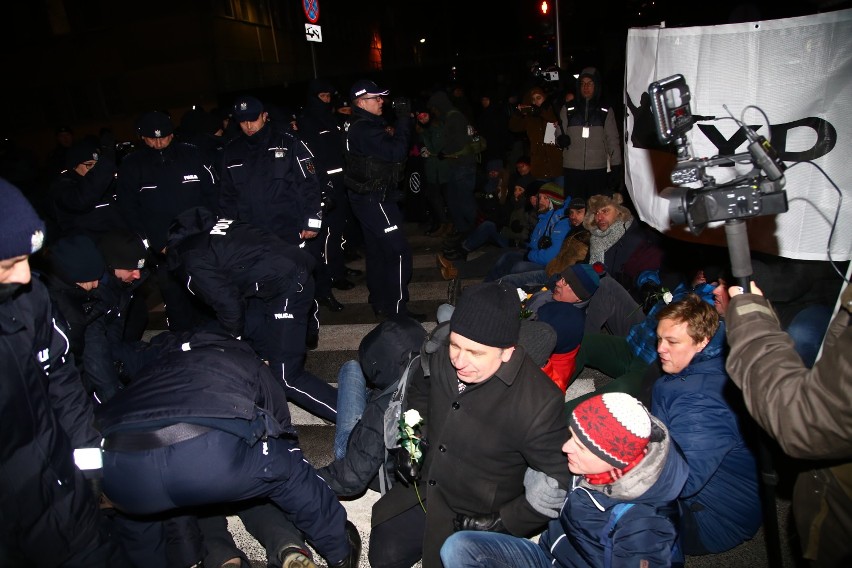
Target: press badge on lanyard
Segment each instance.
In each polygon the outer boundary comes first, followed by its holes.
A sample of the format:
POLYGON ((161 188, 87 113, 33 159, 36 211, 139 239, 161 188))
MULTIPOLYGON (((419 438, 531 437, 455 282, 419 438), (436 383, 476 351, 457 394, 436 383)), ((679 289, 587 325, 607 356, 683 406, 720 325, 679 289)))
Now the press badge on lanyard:
POLYGON ((590 130, 591 129, 587 126, 584 126, 582 129, 582 138, 587 139, 585 138, 589 138, 590 130))

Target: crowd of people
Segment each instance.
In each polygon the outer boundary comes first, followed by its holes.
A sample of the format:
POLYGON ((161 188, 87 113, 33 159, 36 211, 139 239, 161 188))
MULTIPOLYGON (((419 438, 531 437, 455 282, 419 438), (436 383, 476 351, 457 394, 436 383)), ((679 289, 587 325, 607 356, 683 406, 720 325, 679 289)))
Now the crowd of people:
POLYGON ((839 566, 851 560, 850 482, 849 289, 831 321, 843 280, 822 266, 755 255, 755 280, 766 290, 743 290, 729 273, 725 250, 669 240, 638 219, 625 192, 621 142, 614 111, 603 98, 598 70, 586 67, 565 92, 537 83, 514 99, 485 90, 475 112, 461 90, 435 88, 412 99, 397 97, 367 78, 351 84, 345 106, 329 80, 311 80, 302 109, 294 114, 249 94, 238 96, 225 114, 190 109, 177 125, 169 114, 155 109, 138 117, 139 148, 119 158, 88 137, 68 143, 48 160, 53 176, 37 198, 0 178, 0 357, 9 375, 2 390, 2 564, 13 566, 249 566, 228 532, 224 517, 235 513, 266 548, 270 566, 314 566, 309 545, 332 567, 358 567, 362 542, 339 500, 371 487, 383 493, 373 508, 369 560, 373 567, 541 566, 684 565, 686 556, 723 552, 753 538, 762 524, 757 443, 762 427, 794 458, 824 460, 800 475, 793 504, 803 555, 817 566, 839 566), (342 366, 337 389, 305 369, 305 358, 317 342, 323 313, 345 310, 332 291, 353 289, 358 272, 344 263, 360 251, 365 256, 365 288, 378 326, 363 340, 357 359, 342 366), (428 212, 425 235, 442 240, 436 268, 452 285, 428 335, 421 322, 433 317, 409 309, 413 259, 405 228, 406 179, 417 168, 428 212), (317 470, 303 458, 289 414, 288 400, 337 426, 333 463, 317 470), (418 413, 416 446, 397 445, 396 422, 385 417, 394 402, 418 413), (586 366, 613 379, 587 395, 566 400, 568 388, 586 366), (145 342, 150 289, 163 300, 169 330, 145 342))

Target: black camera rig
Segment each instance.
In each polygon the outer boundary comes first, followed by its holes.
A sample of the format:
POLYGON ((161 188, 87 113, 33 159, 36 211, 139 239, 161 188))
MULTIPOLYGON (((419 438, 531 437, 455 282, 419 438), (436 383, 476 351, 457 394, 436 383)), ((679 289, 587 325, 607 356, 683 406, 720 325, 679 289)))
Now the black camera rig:
POLYGON ((675 186, 664 189, 659 196, 669 200, 669 214, 673 224, 687 224, 693 234, 698 235, 709 222, 735 220, 786 212, 788 208, 786 194, 783 189, 785 182, 784 171, 786 167, 765 137, 759 135, 742 121, 730 116, 743 131, 749 141, 748 152, 738 154, 708 158, 694 158, 686 134, 698 120, 712 120, 716 118, 693 115, 690 108, 690 91, 683 76, 678 74, 650 84, 648 89, 658 137, 662 144, 675 144, 677 163, 670 177, 675 186), (750 162, 753 166, 749 172, 723 184, 716 184, 716 179, 706 173, 706 167, 727 166, 750 162))

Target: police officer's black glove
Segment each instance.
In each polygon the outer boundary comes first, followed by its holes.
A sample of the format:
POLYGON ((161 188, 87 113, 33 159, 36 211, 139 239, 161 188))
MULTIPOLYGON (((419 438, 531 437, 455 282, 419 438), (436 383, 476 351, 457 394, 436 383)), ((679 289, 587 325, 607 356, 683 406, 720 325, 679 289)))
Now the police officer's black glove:
POLYGON ((420 464, 414 461, 411 457, 410 453, 404 448, 400 448, 393 450, 396 476, 406 487, 420 480, 421 476, 420 464))
POLYGON ((509 532, 503 524, 502 520, 497 512, 492 514, 476 515, 469 516, 461 514, 457 514, 454 520, 454 531, 468 530, 496 532, 509 534, 509 532))
POLYGON ((558 147, 562 149, 566 149, 570 146, 571 142, 570 136, 566 134, 561 134, 556 139, 556 143, 558 147))

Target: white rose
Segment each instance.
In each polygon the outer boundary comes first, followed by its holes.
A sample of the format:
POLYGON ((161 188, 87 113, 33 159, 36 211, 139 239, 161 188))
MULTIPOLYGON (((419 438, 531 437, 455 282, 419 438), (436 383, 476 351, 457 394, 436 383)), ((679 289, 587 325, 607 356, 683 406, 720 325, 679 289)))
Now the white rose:
POLYGON ((404 421, 407 426, 413 427, 420 423, 422 419, 420 413, 415 409, 408 409, 403 415, 404 421))
POLYGON ((519 300, 522 302, 526 300, 528 296, 526 292, 521 288, 516 288, 517 292, 519 296, 519 300))
POLYGON ((662 298, 665 304, 669 304, 673 300, 673 296, 671 292, 667 291, 663 294, 662 298))

